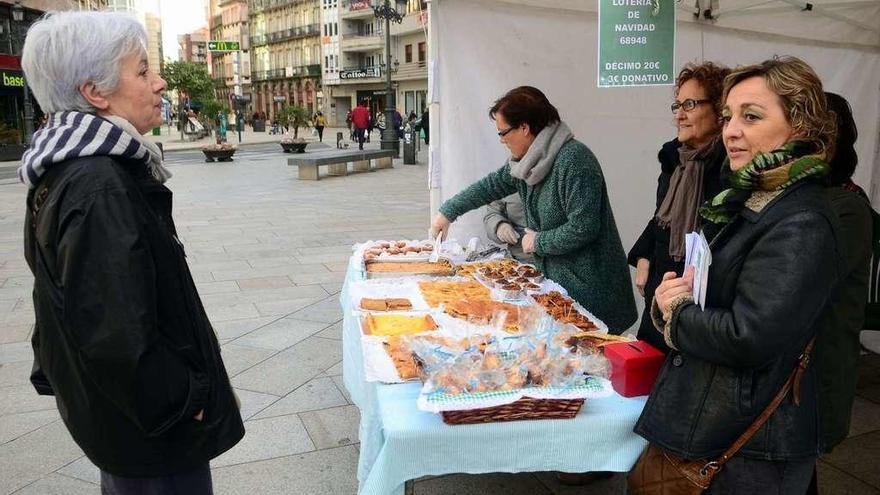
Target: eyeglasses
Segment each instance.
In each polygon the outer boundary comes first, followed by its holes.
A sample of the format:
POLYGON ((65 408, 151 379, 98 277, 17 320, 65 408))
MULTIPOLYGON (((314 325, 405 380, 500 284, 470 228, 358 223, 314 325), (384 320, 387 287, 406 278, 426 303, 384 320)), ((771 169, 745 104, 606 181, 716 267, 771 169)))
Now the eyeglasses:
POLYGON ((507 129, 500 131, 497 132, 498 136, 500 137, 504 137, 512 131, 518 127, 519 126, 512 126, 507 129))
POLYGON ((692 111, 699 104, 705 103, 709 103, 711 101, 707 99, 687 99, 682 102, 677 102, 677 101, 670 106, 672 113, 676 113, 679 109, 683 109, 686 112, 692 111))

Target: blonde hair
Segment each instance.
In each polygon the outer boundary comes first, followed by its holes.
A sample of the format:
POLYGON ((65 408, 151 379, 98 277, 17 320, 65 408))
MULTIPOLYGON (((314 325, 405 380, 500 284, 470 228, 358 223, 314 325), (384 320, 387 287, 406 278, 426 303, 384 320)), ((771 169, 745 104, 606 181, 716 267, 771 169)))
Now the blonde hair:
POLYGON ((826 159, 833 157, 836 131, 835 115, 829 109, 821 81, 813 69, 801 59, 791 56, 784 56, 766 60, 758 64, 735 68, 725 79, 722 101, 725 105, 730 90, 742 81, 754 77, 762 77, 769 88, 778 96, 786 118, 798 139, 815 144, 819 155, 826 159))

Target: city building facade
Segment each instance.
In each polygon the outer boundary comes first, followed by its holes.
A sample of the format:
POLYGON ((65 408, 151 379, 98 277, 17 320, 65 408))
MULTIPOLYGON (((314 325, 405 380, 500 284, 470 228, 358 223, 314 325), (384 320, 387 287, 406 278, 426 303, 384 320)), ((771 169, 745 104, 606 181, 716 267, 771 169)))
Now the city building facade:
POLYGON ((207 28, 203 28, 190 33, 178 35, 178 59, 181 61, 208 64, 209 54, 207 50, 208 32, 207 28))
POLYGON ((219 41, 239 41, 240 51, 234 52, 217 51, 211 52, 211 72, 218 100, 234 110, 235 106, 233 95, 242 95, 242 110, 252 111, 252 96, 249 17, 249 8, 246 0, 211 0, 209 15, 210 40, 219 41))
POLYGON ((297 105, 303 107, 311 114, 321 108, 322 101, 321 58, 321 0, 248 0, 251 55, 251 75, 254 111, 264 113, 267 118, 272 119, 287 105, 297 105))
POLYGON ((404 16, 402 24, 390 23, 391 66, 386 68, 385 41, 385 21, 376 18, 372 6, 381 4, 384 0, 322 0, 322 28, 329 34, 322 37, 323 56, 322 69, 324 80, 324 112, 332 125, 344 126, 348 112, 360 102, 366 100, 372 114, 384 112, 386 100, 386 71, 391 70, 392 87, 395 93, 395 106, 404 116, 414 111, 419 116, 427 104, 427 5, 425 0, 412 0, 393 2, 404 16))
POLYGON ((148 12, 144 14, 144 23, 147 33, 147 47, 148 63, 151 70, 157 73, 160 73, 164 64, 162 41, 162 25, 161 18, 155 13, 148 12))

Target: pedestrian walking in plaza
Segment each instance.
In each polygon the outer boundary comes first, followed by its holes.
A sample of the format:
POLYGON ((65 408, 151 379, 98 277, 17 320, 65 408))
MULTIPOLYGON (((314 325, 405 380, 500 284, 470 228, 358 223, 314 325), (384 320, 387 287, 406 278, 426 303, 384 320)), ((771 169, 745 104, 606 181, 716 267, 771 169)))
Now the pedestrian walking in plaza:
POLYGON ((431 226, 432 235, 443 232, 444 238, 452 222, 463 214, 515 193, 519 195, 526 211, 527 229, 520 240, 525 254, 534 254, 537 265, 546 276, 562 285, 572 297, 606 323, 611 331, 618 334, 629 328, 637 315, 626 258, 613 215, 601 167, 590 149, 575 138, 567 124, 561 120, 557 110, 540 90, 529 85, 513 89, 496 101, 490 110, 490 116, 495 122, 500 140, 510 151, 510 157, 504 165, 443 203, 431 226))
POLYGON ((355 134, 360 150, 363 150, 363 145, 366 138, 365 135, 368 129, 371 118, 369 109, 367 107, 368 103, 367 100, 363 100, 360 105, 351 112, 352 123, 355 130, 355 134))
POLYGON ((371 138, 372 131, 373 131, 376 125, 376 121, 372 114, 368 110, 368 121, 366 135, 366 142, 370 142, 371 138))
POLYGON ((349 110, 346 115, 346 123, 349 133, 349 140, 353 141, 355 140, 355 136, 352 124, 352 112, 353 111, 349 110))
POLYGON ((323 142, 323 131, 327 124, 326 118, 323 115, 321 111, 318 111, 313 120, 315 125, 315 128, 317 132, 320 142, 323 142))
POLYGON ((31 381, 40 395, 54 395, 61 416, 74 441, 100 470, 101 492, 110 495, 183 493, 201 495, 213 493, 209 461, 233 447, 244 435, 243 424, 215 335, 199 297, 171 216, 172 192, 163 185, 172 175, 163 165, 160 149, 141 135, 161 123, 161 94, 167 85, 147 63, 147 33, 135 17, 120 13, 72 11, 49 14, 29 27, 21 63, 36 100, 50 116, 47 126, 35 133, 33 146, 24 154, 18 176, 28 187, 24 250, 34 281, 35 326, 32 337, 34 360, 31 381))
POLYGON ((428 145, 429 143, 430 125, 429 112, 427 107, 422 114, 419 125, 420 130, 423 132, 425 144, 428 145))

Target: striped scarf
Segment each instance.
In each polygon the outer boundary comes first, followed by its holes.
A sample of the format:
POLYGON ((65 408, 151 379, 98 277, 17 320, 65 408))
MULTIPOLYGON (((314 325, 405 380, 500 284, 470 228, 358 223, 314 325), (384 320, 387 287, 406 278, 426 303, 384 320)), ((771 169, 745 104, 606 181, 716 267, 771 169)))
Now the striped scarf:
POLYGON ((46 171, 54 165, 72 159, 93 156, 111 156, 135 160, 141 162, 148 167, 151 173, 161 184, 172 176, 162 163, 161 152, 155 144, 145 140, 127 120, 114 116, 103 117, 76 111, 53 113, 46 126, 34 133, 31 147, 23 154, 21 166, 18 170, 19 179, 31 189, 35 188, 46 171))
MULTIPOLYGON (((701 217, 716 224, 727 224, 741 210, 754 191, 777 191, 785 189, 795 183, 811 177, 822 177, 828 173, 829 168, 822 156, 814 154, 814 145, 801 141, 792 141, 773 151, 757 153, 751 161, 740 169, 732 173, 727 179, 730 187, 705 203, 700 210, 701 217)), ((730 170, 727 161, 723 167, 730 170)))

